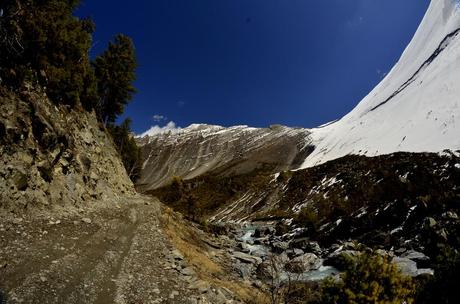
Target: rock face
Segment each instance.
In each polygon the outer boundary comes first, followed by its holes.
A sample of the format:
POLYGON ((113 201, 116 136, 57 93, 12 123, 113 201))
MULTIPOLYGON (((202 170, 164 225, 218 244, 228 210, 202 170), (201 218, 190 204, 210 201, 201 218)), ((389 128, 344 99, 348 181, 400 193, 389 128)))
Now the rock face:
POLYGON ((72 110, 64 106, 56 106, 41 91, 29 88, 16 95, 1 87, 0 101, 0 209, 12 211, 34 208, 40 208, 46 205, 77 205, 84 201, 109 198, 123 194, 133 193, 133 186, 126 173, 112 142, 97 122, 95 115, 79 109, 72 110))
POLYGON ((208 125, 193 125, 180 131, 159 134, 137 139, 141 146, 144 161, 142 175, 138 183, 140 190, 147 191, 163 186, 170 182, 173 176, 179 176, 185 179, 190 179, 211 172, 227 176, 241 174, 262 168, 269 168, 275 172, 297 168, 311 151, 309 144, 309 131, 305 129, 280 126, 272 126, 268 128, 252 128, 245 126, 237 126, 228 128, 208 125))

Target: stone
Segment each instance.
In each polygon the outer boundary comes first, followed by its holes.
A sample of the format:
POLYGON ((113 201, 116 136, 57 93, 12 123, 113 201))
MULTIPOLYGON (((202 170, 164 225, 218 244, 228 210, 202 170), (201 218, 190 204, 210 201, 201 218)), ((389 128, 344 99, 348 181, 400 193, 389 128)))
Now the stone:
POLYGON ((28 185, 28 179, 26 174, 22 172, 16 170, 12 178, 14 183, 16 187, 19 191, 23 191, 27 189, 28 185))
POLYGON ((411 260, 407 258, 400 257, 397 257, 393 258, 392 262, 396 264, 403 274, 408 276, 415 277, 417 276, 418 272, 417 266, 416 262, 411 260))
POLYGON ((233 264, 233 266, 236 272, 239 274, 241 278, 245 280, 249 280, 251 277, 255 269, 254 264, 241 262, 242 261, 237 261, 237 262, 233 264))
POLYGON ((306 272, 319 269, 322 265, 322 261, 319 257, 312 253, 307 253, 305 254, 297 257, 288 262, 286 266, 287 270, 294 273, 299 273, 306 272))
POLYGON ((171 253, 172 257, 176 260, 183 260, 184 258, 184 257, 181 253, 181 252, 177 250, 173 250, 171 253))
POLYGON ((188 267, 186 267, 182 269, 181 268, 180 273, 183 275, 188 276, 192 276, 196 273, 195 272, 192 268, 188 267))
POLYGON ((260 257, 252 256, 248 254, 242 252, 238 252, 238 251, 233 253, 233 257, 234 257, 239 260, 246 263, 257 264, 258 264, 262 263, 262 259, 260 257))
POLYGON ((339 270, 343 270, 346 268, 348 261, 353 260, 360 254, 360 252, 351 250, 346 250, 342 251, 338 251, 334 252, 327 257, 324 262, 324 265, 331 266, 332 266, 339 270))
POLYGON ((405 252, 401 257, 409 259, 417 262, 418 261, 429 261, 430 259, 429 257, 424 254, 423 253, 412 250, 405 252))
POLYGON ((437 223, 435 219, 431 217, 427 217, 425 220, 425 224, 424 222, 425 227, 430 228, 436 227, 437 223))
POLYGON ((285 251, 289 248, 289 244, 287 242, 277 241, 275 242, 273 242, 272 245, 273 252, 278 253, 284 252, 285 251))
POLYGON ((456 220, 459 218, 457 214, 456 213, 452 211, 449 211, 447 212, 442 215, 445 219, 456 220))
POLYGON ((193 290, 197 290, 200 294, 208 292, 211 286, 210 285, 208 282, 202 280, 198 280, 198 281, 193 282, 189 285, 189 289, 193 290))
POLYGON ((92 222, 93 221, 89 218, 82 218, 82 222, 86 223, 87 224, 91 224, 92 222))
POLYGON ((169 297, 170 299, 174 299, 175 297, 179 295, 179 292, 174 290, 170 293, 169 297))

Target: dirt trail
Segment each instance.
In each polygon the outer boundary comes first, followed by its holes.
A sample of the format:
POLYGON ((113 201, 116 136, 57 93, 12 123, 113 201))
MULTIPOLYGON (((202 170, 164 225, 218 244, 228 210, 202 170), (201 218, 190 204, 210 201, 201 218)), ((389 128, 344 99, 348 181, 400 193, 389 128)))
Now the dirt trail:
MULTIPOLYGON (((156 200, 141 197, 129 201, 119 207, 104 209, 71 217, 39 220, 16 219, 13 221, 0 223, 0 291, 8 295, 8 303, 209 303, 206 297, 201 294, 205 291, 189 288, 198 279, 183 269, 186 265, 179 269, 175 267, 180 260, 162 230, 160 223, 162 205, 156 200)), ((223 298, 217 300, 222 303, 233 303, 223 298)))

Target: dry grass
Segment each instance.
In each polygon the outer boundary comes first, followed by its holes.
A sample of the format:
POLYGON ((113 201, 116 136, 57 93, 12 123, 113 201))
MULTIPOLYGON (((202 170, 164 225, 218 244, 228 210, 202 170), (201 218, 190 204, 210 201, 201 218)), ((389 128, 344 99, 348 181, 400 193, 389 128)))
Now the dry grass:
POLYGON ((268 298, 266 295, 250 285, 250 283, 244 281, 232 275, 225 265, 221 265, 217 259, 212 259, 209 254, 207 246, 200 237, 200 233, 192 226, 186 224, 186 220, 169 208, 165 208, 163 219, 163 228, 166 234, 169 238, 173 246, 183 254, 189 265, 193 267, 200 279, 209 283, 214 286, 227 288, 242 301, 246 303, 261 304, 269 303, 268 298))

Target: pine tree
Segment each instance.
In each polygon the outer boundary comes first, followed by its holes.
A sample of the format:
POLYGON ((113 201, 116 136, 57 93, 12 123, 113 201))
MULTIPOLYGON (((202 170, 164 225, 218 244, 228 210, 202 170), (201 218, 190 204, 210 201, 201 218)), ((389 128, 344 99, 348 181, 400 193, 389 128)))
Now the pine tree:
POLYGON ((129 37, 120 34, 115 37, 114 41, 109 43, 108 49, 94 60, 93 64, 97 81, 98 101, 96 106, 96 110, 100 119, 106 126, 114 122, 119 115, 123 113, 125 105, 132 99, 133 95, 136 91, 132 84, 135 79, 135 70, 137 66, 134 47, 132 41, 129 37))
POLYGON ((23 81, 36 82, 44 88, 53 102, 74 105, 81 103, 89 108, 95 97, 95 85, 94 72, 91 67, 88 53, 92 43, 92 34, 95 28, 94 23, 88 19, 80 19, 72 15, 80 0, 8 0, 2 5, 3 15, 0 20, 0 75, 4 83, 14 88, 20 87, 23 81))

